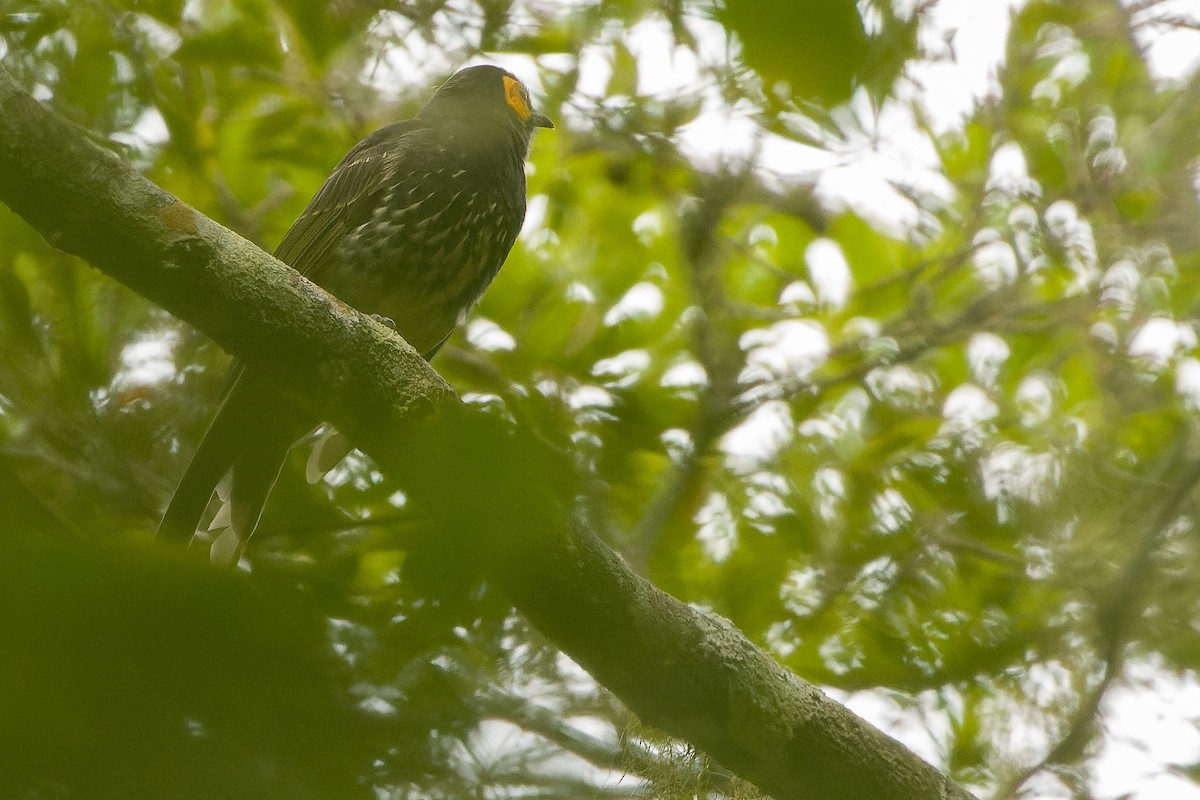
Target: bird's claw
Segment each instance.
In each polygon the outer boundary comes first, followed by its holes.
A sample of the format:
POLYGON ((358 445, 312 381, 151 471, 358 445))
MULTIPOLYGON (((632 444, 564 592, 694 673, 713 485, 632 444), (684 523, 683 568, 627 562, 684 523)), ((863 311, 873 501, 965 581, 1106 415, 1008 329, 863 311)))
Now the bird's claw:
POLYGON ((396 322, 391 318, 383 315, 373 314, 370 316, 376 321, 395 331, 396 329, 396 322))

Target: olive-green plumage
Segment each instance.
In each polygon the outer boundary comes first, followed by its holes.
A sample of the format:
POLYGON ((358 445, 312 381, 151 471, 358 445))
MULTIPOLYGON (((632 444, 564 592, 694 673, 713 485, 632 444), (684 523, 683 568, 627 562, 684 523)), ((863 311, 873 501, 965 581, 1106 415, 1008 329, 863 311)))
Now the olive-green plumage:
MULTIPOLYGON (((524 162, 535 127, 554 127, 546 117, 532 110, 525 88, 510 74, 494 65, 464 69, 448 79, 414 118, 388 125, 362 140, 339 163, 276 250, 276 256, 342 300, 364 312, 392 319, 399 334, 428 359, 432 358, 495 277, 521 229, 525 212, 524 162)), ((160 523, 160 537, 187 540, 193 536, 215 488, 227 476, 232 528, 242 545, 253 531, 291 444, 320 422, 284 400, 277 388, 248 369, 240 369, 160 523)))

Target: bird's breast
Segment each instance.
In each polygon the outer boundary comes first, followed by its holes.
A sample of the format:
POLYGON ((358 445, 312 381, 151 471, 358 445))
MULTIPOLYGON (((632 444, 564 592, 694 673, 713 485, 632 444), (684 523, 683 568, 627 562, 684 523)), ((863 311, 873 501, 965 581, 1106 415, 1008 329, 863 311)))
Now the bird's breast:
POLYGON ((401 335, 421 352, 436 345, 465 315, 494 278, 503 263, 523 223, 525 207, 524 173, 455 163, 433 164, 399 175, 378 192, 367 220, 348 233, 336 254, 337 265, 327 273, 326 288, 361 311, 393 318, 401 335))

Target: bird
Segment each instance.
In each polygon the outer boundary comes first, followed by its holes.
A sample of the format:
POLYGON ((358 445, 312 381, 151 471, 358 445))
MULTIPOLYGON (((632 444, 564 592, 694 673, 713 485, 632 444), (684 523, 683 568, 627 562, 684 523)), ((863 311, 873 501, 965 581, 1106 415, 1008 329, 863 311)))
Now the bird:
MULTIPOLYGON (((534 109, 526 86, 512 73, 492 64, 464 68, 447 79, 413 118, 392 123, 365 137, 344 156, 278 245, 275 256, 342 301, 389 324, 427 360, 432 359, 495 278, 523 226, 526 206, 525 163, 535 129, 555 127, 548 117, 534 109)), ((208 529, 224 528, 209 547, 212 561, 237 562, 256 526, 291 446, 321 423, 297 404, 287 402, 280 388, 248 366, 235 364, 229 388, 169 503, 157 530, 160 539, 191 543, 215 491, 224 503, 208 529)))

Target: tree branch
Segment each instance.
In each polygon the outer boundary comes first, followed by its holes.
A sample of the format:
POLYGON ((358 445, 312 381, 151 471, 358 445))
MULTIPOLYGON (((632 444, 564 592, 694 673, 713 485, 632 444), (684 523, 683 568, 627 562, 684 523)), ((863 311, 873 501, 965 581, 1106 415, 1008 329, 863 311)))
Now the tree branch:
MULTIPOLYGON (((651 777, 663 772, 662 760, 649 748, 631 741, 611 743, 580 730, 550 710, 496 688, 491 688, 478 698, 483 714, 489 718, 505 720, 545 739, 600 768, 631 773, 643 778, 651 777)), ((672 768, 679 773, 675 778, 692 786, 705 782, 728 795, 735 791, 736 785, 733 777, 724 771, 691 769, 690 765, 672 768)))
POLYGON ((644 721, 691 742, 737 774, 778 798, 872 798, 876 800, 925 800, 971 796, 899 744, 790 673, 723 619, 697 610, 661 592, 636 574, 571 513, 571 463, 536 440, 491 418, 467 413, 444 381, 395 333, 327 295, 290 269, 149 182, 26 95, 0 69, 0 198, 58 248, 75 254, 196 326, 259 372, 273 377, 372 456, 388 475, 403 480, 417 502, 462 538, 445 544, 458 558, 467 552, 534 625, 630 706, 644 721))

